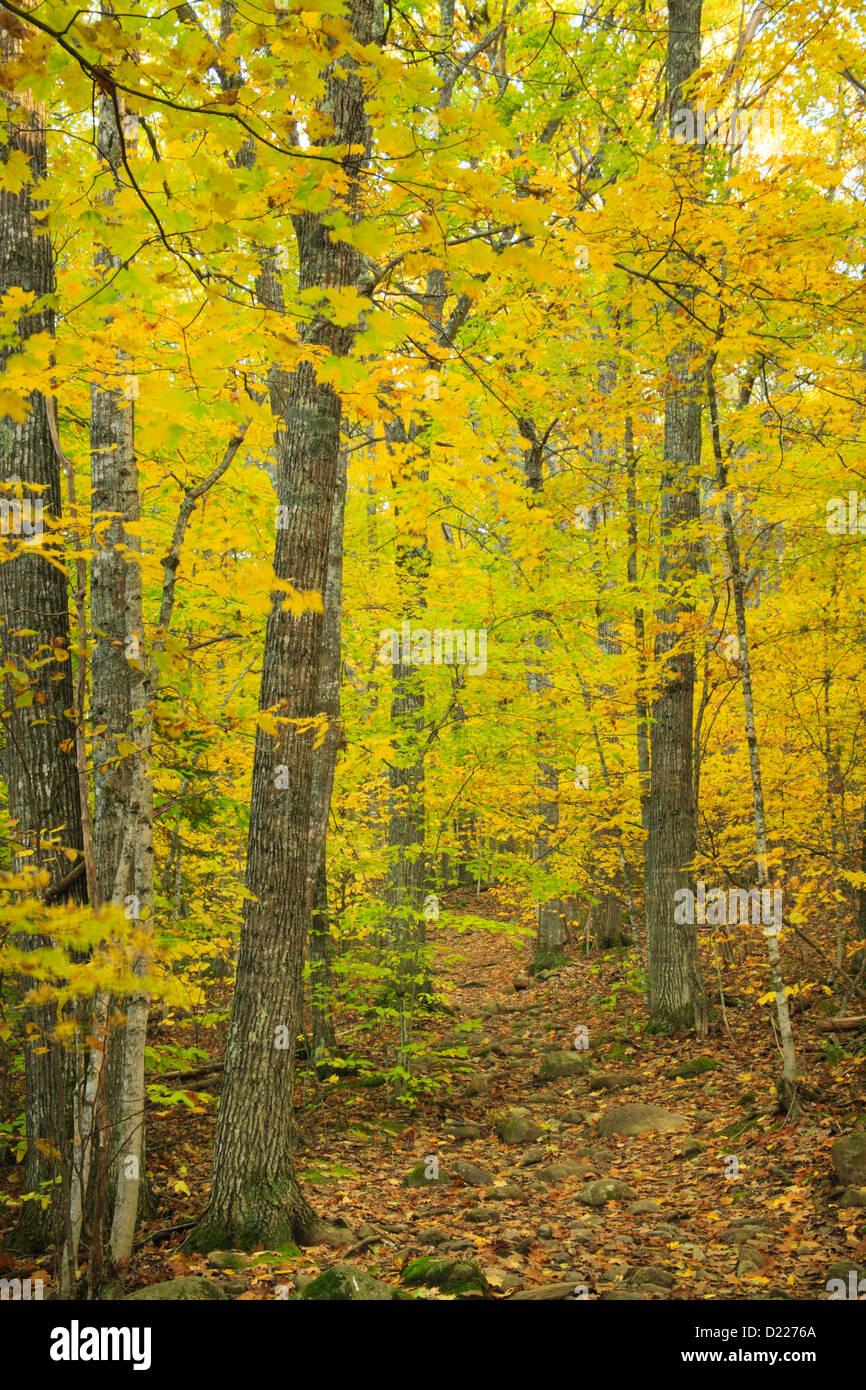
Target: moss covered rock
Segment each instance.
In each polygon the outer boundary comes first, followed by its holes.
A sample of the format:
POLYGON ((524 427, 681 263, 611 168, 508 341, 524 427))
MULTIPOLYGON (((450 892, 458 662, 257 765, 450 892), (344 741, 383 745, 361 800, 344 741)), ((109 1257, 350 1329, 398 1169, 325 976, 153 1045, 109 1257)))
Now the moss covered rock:
POLYGON ((628 1200, 633 1200, 638 1197, 638 1193, 626 1183, 618 1179, 608 1178, 596 1180, 588 1184, 578 1192, 577 1199, 584 1204, 593 1207, 601 1207, 609 1201, 628 1200))
POLYGON ((639 1085, 643 1079, 640 1073, 623 1072, 619 1073, 600 1072, 589 1078, 588 1089, 592 1092, 604 1091, 613 1092, 639 1085))
POLYGON ((256 1262, 254 1257, 242 1251, 232 1250, 225 1251, 215 1250, 210 1253, 207 1258, 207 1264, 211 1269, 222 1270, 229 1270, 233 1272, 241 1272, 256 1262))
POLYGON ((546 1054, 539 1072, 539 1078, 543 1080, 583 1075, 588 1071, 590 1064, 588 1054, 584 1051, 553 1051, 546 1054))
POLYGON ((297 1295, 295 1301, 383 1301, 406 1300, 409 1296, 365 1272, 347 1264, 336 1264, 305 1285, 297 1295))
POLYGON ((722 1064, 717 1059, 704 1057, 698 1057, 677 1064, 666 1073, 667 1079, 692 1079, 718 1068, 722 1064))
POLYGON ((123 1301, 209 1301, 224 1300, 228 1297, 219 1285, 208 1279, 195 1276, 185 1276, 150 1285, 125 1296, 123 1301))
POLYGON ((866 1184, 866 1130, 860 1130, 836 1141, 830 1151, 830 1158, 838 1180, 848 1186, 861 1186, 866 1184))
POLYGON ((543 1131, 533 1120, 528 1110, 521 1107, 514 1107, 505 1114, 497 1117, 495 1123, 496 1132, 504 1144, 511 1145, 517 1145, 530 1143, 541 1136, 543 1131))
POLYGON ((456 1258, 446 1258, 429 1256, 416 1259, 410 1262, 403 1274, 404 1282, 411 1286, 433 1288, 449 1294, 479 1293, 490 1297, 490 1289, 481 1267, 474 1261, 456 1258))
POLYGON ((413 1168, 405 1179, 407 1185, 411 1187, 424 1187, 433 1186, 440 1183, 448 1183, 452 1181, 451 1175, 439 1164, 438 1159, 434 1162, 429 1159, 424 1159, 413 1168))
POLYGON ((657 1105, 627 1104, 612 1109, 603 1116, 599 1124, 599 1133, 602 1137, 639 1135, 647 1133, 656 1133, 688 1130, 689 1122, 685 1117, 672 1113, 657 1105))

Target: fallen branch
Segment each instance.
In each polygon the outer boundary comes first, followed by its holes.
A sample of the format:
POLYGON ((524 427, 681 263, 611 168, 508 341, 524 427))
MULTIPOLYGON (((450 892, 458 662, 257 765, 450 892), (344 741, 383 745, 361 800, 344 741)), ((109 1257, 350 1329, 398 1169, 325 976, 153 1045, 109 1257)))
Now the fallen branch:
POLYGON ((163 1239, 169 1235, 178 1231, 187 1229, 195 1225, 196 1221, 191 1219, 183 1221, 144 1236, 136 1241, 133 1248, 140 1248, 151 1243, 155 1243, 163 1239))
POLYGON ((65 896, 68 892, 86 872, 86 862, 83 858, 73 870, 57 882, 49 886, 43 894, 43 900, 47 905, 65 896))
POLYGON ((821 1031, 855 1031, 866 1027, 866 1016, 849 1016, 835 1019, 823 1020, 814 1020, 814 1026, 821 1031))
POLYGON ((816 954, 824 961, 827 966, 833 969, 835 973, 850 984, 855 992, 866 995, 866 984, 860 982, 840 967, 832 966, 826 954, 804 930, 795 924, 791 924, 795 934, 805 941, 816 954))
POLYGON ((165 1072, 150 1078, 147 1084, 160 1084, 164 1081, 180 1081, 197 1078, 206 1075, 222 1071, 224 1067, 224 1062, 221 1060, 207 1064, 204 1064, 190 1069, 165 1072))
POLYGON ((363 1239, 350 1247, 344 1252, 342 1252, 342 1258, 358 1253, 374 1243, 384 1242, 393 1245, 393 1241, 388 1241, 387 1237, 381 1234, 376 1233, 363 1239))

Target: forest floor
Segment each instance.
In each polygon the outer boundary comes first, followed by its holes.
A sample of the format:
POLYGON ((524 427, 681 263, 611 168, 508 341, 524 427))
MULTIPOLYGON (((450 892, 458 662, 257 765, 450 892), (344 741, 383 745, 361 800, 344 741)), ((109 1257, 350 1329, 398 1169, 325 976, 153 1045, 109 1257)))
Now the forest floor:
MULTIPOLYGON (((528 979, 529 942, 503 930, 515 907, 494 892, 450 894, 448 923, 434 931, 434 987, 450 1011, 436 1011, 418 1026, 431 1050, 469 1045, 469 1059, 435 1058, 431 1076, 452 1076, 407 1111, 385 1086, 360 1086, 356 1077, 320 1084, 309 1067, 301 1069, 296 1103, 300 1130, 299 1169, 307 1195, 322 1216, 349 1224, 348 1250, 320 1247, 232 1256, 190 1256, 180 1249, 184 1231, 167 1229, 199 1214, 207 1199, 214 1126, 214 1110, 153 1109, 147 1163, 160 1205, 160 1217, 145 1227, 128 1273, 128 1289, 184 1275, 205 1274, 235 1300, 288 1297, 333 1263, 345 1261, 395 1287, 405 1287, 406 1264, 420 1256, 477 1261, 492 1296, 710 1299, 825 1298, 828 1277, 866 1276, 866 1207, 843 1207, 828 1152, 834 1141, 862 1125, 866 1108, 863 1043, 814 1029, 826 999, 818 992, 795 1017, 798 1046, 813 1098, 796 1124, 776 1112, 775 1080, 779 1062, 768 1005, 758 1003, 766 977, 758 955, 724 966, 728 1032, 719 1025, 706 1040, 642 1033, 643 1000, 628 976, 624 950, 584 954, 582 944, 572 945, 570 963, 543 981, 528 979), (661 1107, 666 1114, 637 1117, 662 1128, 626 1136, 609 1132, 612 1113, 633 1105, 661 1107), (460 909, 489 919, 492 931, 455 929, 460 909), (587 1029, 589 1050, 575 1050, 575 1034, 587 1029), (626 1184, 611 1200, 602 1178, 626 1184)), ((435 1284, 427 1296, 447 1297, 435 1284)))

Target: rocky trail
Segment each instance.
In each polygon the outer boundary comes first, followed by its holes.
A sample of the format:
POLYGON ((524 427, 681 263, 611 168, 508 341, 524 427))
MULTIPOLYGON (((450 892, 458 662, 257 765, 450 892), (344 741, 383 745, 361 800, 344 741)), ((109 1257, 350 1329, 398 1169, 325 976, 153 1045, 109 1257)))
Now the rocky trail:
MULTIPOLYGON (((856 1127, 863 1114, 861 1057, 813 1065, 818 1099, 795 1127, 775 1112, 774 1045, 766 1014, 747 985, 726 1009, 730 1034, 719 1031, 703 1042, 638 1034, 640 1005, 623 951, 585 957, 575 945, 569 965, 535 981, 525 973, 526 947, 511 934, 442 928, 436 935, 434 979, 446 1006, 423 1021, 429 1070, 442 1084, 408 1113, 372 1077, 317 1083, 311 1071, 302 1075, 298 1096, 303 1184, 318 1212, 346 1230, 344 1246, 187 1256, 181 1248, 182 1230, 160 1240, 165 1217, 144 1235, 131 1275, 138 1284, 175 1279, 177 1297, 281 1298, 387 1298, 414 1293, 434 1297, 536 1299, 827 1299, 827 1280, 866 1277, 866 1129, 856 1127)), ((152 1127, 156 1182, 182 1222, 206 1197, 212 1111, 152 1127)), ((486 894, 481 908, 495 929, 510 909, 486 894)))

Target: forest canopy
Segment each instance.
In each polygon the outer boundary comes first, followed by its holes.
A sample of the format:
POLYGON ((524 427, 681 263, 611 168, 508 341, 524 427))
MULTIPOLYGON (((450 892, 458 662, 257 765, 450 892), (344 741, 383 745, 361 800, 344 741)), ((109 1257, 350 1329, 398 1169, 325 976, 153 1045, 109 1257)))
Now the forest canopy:
POLYGON ((751 1298, 769 1286, 824 1298, 865 1253, 866 852, 864 535, 866 36, 861 8, 824 1, 620 0, 561 8, 547 1, 195 0, 170 7, 0 0, 0 1215, 9 1270, 64 1298, 110 1299, 227 1270, 211 1252, 232 1254, 235 1298, 325 1282, 311 1298, 391 1297, 346 1289, 345 1249, 361 1277, 408 1293, 505 1297, 571 1283, 593 1299, 612 1283, 677 1298, 751 1298), (557 1222, 594 1210, 648 1232, 668 1218, 641 1183, 661 1144, 692 1148, 688 1178, 655 1175, 699 1224, 730 1200, 784 1211, 805 1254, 794 1266, 757 1225, 732 1260, 702 1227, 670 1264, 608 1278, 611 1249, 591 1225, 568 1240, 557 1222), (423 1206, 450 1194, 460 1278, 406 1225, 389 1241, 381 1166, 423 1206), (469 1188, 487 1184, 493 1205, 474 1217, 469 1188), (522 1249, 521 1222, 552 1233, 522 1249))

